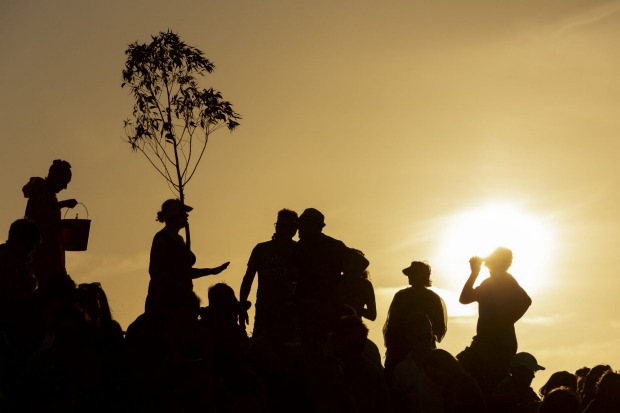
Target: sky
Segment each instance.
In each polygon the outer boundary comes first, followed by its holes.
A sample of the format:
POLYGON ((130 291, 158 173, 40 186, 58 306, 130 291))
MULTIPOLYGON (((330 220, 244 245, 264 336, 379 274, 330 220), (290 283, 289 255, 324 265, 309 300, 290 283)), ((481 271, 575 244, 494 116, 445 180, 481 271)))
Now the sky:
MULTIPOLYGON (((213 267, 230 260, 230 267, 220 275, 197 280, 194 289, 207 305, 206 290, 216 282, 225 281, 237 291, 254 244, 270 239, 278 209, 318 208, 326 217, 325 233, 366 254, 378 302, 378 320, 368 323, 371 339, 382 347, 381 331, 392 295, 407 284, 401 270, 415 260, 427 260, 433 268, 433 288, 448 302, 448 333, 440 346, 455 355, 469 344, 475 332, 477 305, 462 306, 456 301, 469 272, 468 259, 502 244, 514 250, 513 274, 531 295, 534 304, 516 326, 520 350, 532 353, 547 370, 538 373, 533 386, 538 389, 552 372, 605 363, 620 369, 619 249, 620 152, 620 1, 370 1, 221 1, 205 0, 109 2, 0 0, 0 194, 0 239, 5 239, 10 223, 23 215, 26 201, 20 190, 31 176, 45 176, 53 159, 66 159, 72 164, 73 180, 59 199, 74 198, 85 205, 92 224, 87 252, 67 252, 67 269, 76 282, 102 282, 116 319, 126 328, 142 311, 148 283, 148 256, 153 235, 162 227, 154 220, 163 200, 174 196, 150 164, 124 141, 123 121, 131 116, 133 99, 121 86, 126 47, 167 29, 176 32, 183 41, 203 51, 217 68, 200 85, 217 88, 243 118, 234 133, 222 129, 211 137, 205 157, 187 188, 193 250, 198 257, 198 266, 213 267)), ((87 215, 80 205, 66 217, 87 215)))

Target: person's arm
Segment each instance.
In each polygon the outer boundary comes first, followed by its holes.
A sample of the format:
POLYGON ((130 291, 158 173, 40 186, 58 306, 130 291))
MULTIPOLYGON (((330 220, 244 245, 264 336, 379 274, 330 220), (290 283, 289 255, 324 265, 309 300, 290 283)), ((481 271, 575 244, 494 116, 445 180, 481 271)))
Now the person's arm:
POLYGON ((374 289, 371 282, 369 280, 365 280, 364 285, 363 283, 364 288, 364 292, 365 302, 366 307, 362 311, 361 316, 369 320, 374 321, 377 316, 376 302, 375 298, 374 289))
MULTIPOLYGON (((248 265, 247 269, 242 281, 239 294, 239 298, 240 302, 246 302, 249 296, 254 279, 257 271, 255 267, 251 265, 248 265)), ((246 309, 239 314, 239 325, 245 328, 246 325, 249 325, 249 317, 246 309)))
POLYGON ((191 278, 194 279, 206 276, 219 274, 220 273, 226 269, 230 263, 231 262, 227 262, 215 268, 192 268, 191 271, 191 278))
POLYGON ((469 304, 476 301, 476 296, 475 291, 473 287, 481 269, 482 261, 481 257, 473 257, 469 260, 471 271, 470 275, 465 284, 462 290, 459 300, 460 304, 469 304))
POLYGON ((74 208, 78 203, 76 199, 66 199, 68 200, 58 201, 58 206, 60 209, 65 208, 74 208))

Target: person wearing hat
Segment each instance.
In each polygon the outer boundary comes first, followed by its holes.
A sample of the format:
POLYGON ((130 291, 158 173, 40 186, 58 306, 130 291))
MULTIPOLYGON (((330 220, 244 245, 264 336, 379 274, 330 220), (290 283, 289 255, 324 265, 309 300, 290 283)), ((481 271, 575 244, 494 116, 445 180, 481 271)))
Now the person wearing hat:
POLYGON ((333 238, 321 232, 325 226, 324 215, 315 208, 306 208, 299 218, 299 239, 294 257, 294 263, 297 268, 298 274, 295 295, 295 300, 299 303, 317 302, 322 304, 327 312, 331 314, 332 321, 336 321, 341 314, 343 304, 341 286, 344 277, 348 276, 361 275, 369 264, 368 260, 362 255, 346 246, 342 241, 333 238))
POLYGON ((165 307, 168 298, 172 296, 186 295, 189 297, 193 292, 193 279, 205 276, 219 274, 228 267, 229 261, 215 268, 194 268, 196 257, 179 234, 180 230, 188 224, 188 213, 194 209, 177 199, 169 199, 163 203, 161 209, 157 214, 157 221, 164 223, 164 228, 154 236, 151 249, 149 267, 150 281, 145 306, 147 312, 165 307))
POLYGON ((525 313, 532 303, 531 299, 525 291, 508 271, 512 263, 513 257, 511 249, 503 247, 497 247, 487 258, 473 257, 469 260, 471 273, 463 288, 459 300, 461 304, 469 304, 477 301, 479 315, 475 335, 470 346, 456 356, 471 375, 478 380, 485 394, 489 395, 508 372, 511 360, 517 351, 517 339, 514 325, 525 313), (489 269, 490 277, 484 280, 478 287, 474 288, 474 284, 479 274, 483 263, 489 269))
POLYGON ((410 287, 401 290, 396 293, 390 305, 387 318, 383 328, 384 339, 386 348, 386 359, 385 363, 386 377, 389 381, 392 369, 405 358, 411 349, 410 337, 414 334, 406 329, 411 325, 410 320, 417 314, 423 314, 427 316, 431 324, 433 340, 432 348, 436 348, 436 343, 441 342, 447 331, 447 313, 445 303, 441 297, 429 288, 432 283, 430 278, 431 268, 427 262, 413 261, 410 266, 402 270, 403 274, 407 276, 410 287))
POLYGON ((508 374, 497 386, 489 399, 489 403, 491 411, 506 412, 536 412, 540 402, 540 398, 532 388, 531 385, 537 371, 546 369, 539 365, 536 359, 532 354, 525 352, 520 352, 514 355, 510 363, 510 369, 508 374))
POLYGON ((50 279, 60 276, 68 277, 65 265, 65 251, 61 238, 61 208, 74 208, 78 202, 74 199, 58 200, 56 195, 67 187, 72 178, 71 165, 65 160, 54 160, 50 167, 46 178, 32 177, 22 190, 24 197, 28 199, 25 212, 25 218, 35 222, 41 234, 42 242, 33 255, 31 266, 40 287, 44 287, 50 279))

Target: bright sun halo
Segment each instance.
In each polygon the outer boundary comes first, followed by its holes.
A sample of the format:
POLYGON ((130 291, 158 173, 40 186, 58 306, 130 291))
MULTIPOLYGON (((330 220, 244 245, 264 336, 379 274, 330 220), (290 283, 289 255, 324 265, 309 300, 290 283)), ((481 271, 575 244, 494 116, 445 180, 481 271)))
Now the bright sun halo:
MULTIPOLYGON (((554 245, 551 232, 551 224, 544 219, 530 214, 513 204, 505 203, 489 203, 472 210, 460 213, 448 219, 436 255, 431 263, 433 267, 433 272, 442 283, 447 282, 450 286, 437 286, 459 292, 469 273, 469 258, 475 255, 483 257, 499 246, 505 246, 513 251, 513 264, 509 271, 530 294, 543 289, 546 283, 554 245)), ((484 266, 477 283, 488 277, 488 272, 484 266)))

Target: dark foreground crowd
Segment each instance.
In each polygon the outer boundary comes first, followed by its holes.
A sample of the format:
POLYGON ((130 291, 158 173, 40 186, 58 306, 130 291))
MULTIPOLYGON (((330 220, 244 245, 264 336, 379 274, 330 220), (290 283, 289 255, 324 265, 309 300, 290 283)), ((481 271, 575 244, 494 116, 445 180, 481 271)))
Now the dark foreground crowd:
POLYGON ((149 266, 150 284, 144 312, 124 330, 113 318, 105 292, 99 283, 75 284, 64 268, 64 252, 58 233, 59 208, 75 206, 76 200, 58 201, 55 195, 67 186, 71 176, 68 162, 55 161, 47 178, 34 178, 23 188, 28 201, 25 218, 12 223, 7 242, 0 247, 0 412, 436 412, 532 412, 620 412, 620 376, 607 364, 554 373, 539 391, 531 388, 535 373, 543 368, 532 354, 518 351, 514 325, 531 306, 531 299, 508 271, 512 263, 512 251, 501 247, 485 258, 471 257, 470 274, 459 297, 462 304, 479 303, 478 325, 472 342, 455 356, 438 347, 448 330, 448 318, 443 299, 431 290, 431 266, 419 260, 402 270, 411 286, 395 294, 384 324, 385 358, 369 337, 365 322, 373 322, 377 316, 373 287, 367 270, 369 263, 364 254, 323 233, 324 215, 311 207, 299 215, 288 209, 279 211, 272 240, 260 243, 253 250, 237 297, 233 289, 223 281, 209 287, 207 304, 194 293, 192 279, 222 273, 229 263, 213 268, 195 268, 196 257, 178 232, 185 227, 192 208, 177 200, 165 201, 156 217, 165 227, 154 236, 149 266), (252 334, 247 334, 248 309, 254 303, 256 311, 252 334), (482 265, 488 267, 491 276, 474 287, 482 265), (256 302, 247 300, 257 277, 256 302))

